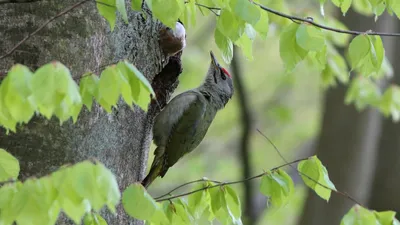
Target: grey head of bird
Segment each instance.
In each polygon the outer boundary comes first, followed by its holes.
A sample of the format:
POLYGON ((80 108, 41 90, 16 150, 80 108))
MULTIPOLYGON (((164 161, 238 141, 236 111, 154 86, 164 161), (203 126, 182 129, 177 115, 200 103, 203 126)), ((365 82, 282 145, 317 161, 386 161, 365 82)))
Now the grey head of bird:
POLYGON ((228 71, 219 64, 214 55, 212 51, 210 51, 211 61, 205 80, 201 87, 200 86, 201 91, 205 91, 210 95, 211 99, 216 105, 218 109, 223 108, 232 97, 234 93, 234 89, 232 77, 228 71))

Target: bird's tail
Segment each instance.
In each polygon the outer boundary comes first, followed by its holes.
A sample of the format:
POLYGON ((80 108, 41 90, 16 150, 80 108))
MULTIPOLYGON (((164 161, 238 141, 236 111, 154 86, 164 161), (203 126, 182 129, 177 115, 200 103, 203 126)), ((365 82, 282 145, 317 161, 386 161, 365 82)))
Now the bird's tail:
POLYGON ((151 168, 147 176, 145 177, 141 183, 146 189, 147 189, 150 184, 160 175, 163 165, 163 161, 164 148, 162 147, 157 147, 154 153, 155 155, 153 163, 152 162, 151 168))

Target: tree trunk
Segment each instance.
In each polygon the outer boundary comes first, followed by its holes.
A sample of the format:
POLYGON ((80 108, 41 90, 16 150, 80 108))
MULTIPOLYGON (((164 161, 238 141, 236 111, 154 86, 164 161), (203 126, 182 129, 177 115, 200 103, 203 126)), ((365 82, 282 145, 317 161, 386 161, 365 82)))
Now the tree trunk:
MULTIPOLYGON (((15 51, 4 59, 0 60, 0 72, 7 71, 13 64, 20 63, 34 69, 53 60, 58 60, 69 68, 75 79, 87 71, 97 71, 104 65, 108 65, 122 59, 127 59, 132 63, 151 81, 162 107, 167 101, 171 93, 177 85, 177 76, 181 73, 180 54, 169 59, 163 56, 158 43, 158 34, 162 24, 152 19, 150 15, 144 17, 142 13, 130 10, 130 1, 127 1, 129 24, 125 24, 118 17, 114 32, 110 31, 109 26, 99 14, 93 1, 89 1, 55 20, 25 42, 15 51)), ((21 126, 15 134, 6 135, 4 130, 0 130, 0 148, 4 148, 16 157, 21 165, 20 180, 32 176, 40 177, 54 171, 64 164, 72 164, 90 158, 96 158, 106 165, 116 176, 121 191, 134 182, 142 179, 146 168, 149 146, 152 138, 151 131, 154 116, 158 113, 160 107, 152 102, 147 113, 137 107, 132 111, 127 105, 119 104, 118 109, 108 114, 97 105, 93 106, 92 112, 82 111, 76 124, 68 121, 61 126, 56 118, 49 121, 37 116, 26 125, 21 126)), ((20 4, 0 4, 0 55, 4 54, 26 36, 58 13, 78 2, 72 0, 56 1, 44 1, 20 4)), ((131 219, 124 213, 121 204, 118 207, 118 216, 113 216, 108 213, 102 213, 109 224, 142 224, 144 222, 131 219)), ((57 224, 72 223, 63 217, 57 224)))
MULTIPOLYGON (((327 168, 330 177, 337 189, 350 195, 362 203, 366 203, 371 184, 371 174, 374 168, 374 159, 377 142, 377 136, 380 131, 380 120, 379 113, 374 109, 367 109, 359 113, 352 104, 348 106, 344 104, 344 99, 347 89, 344 85, 339 85, 338 87, 327 90, 324 104, 322 124, 318 142, 316 148, 316 154, 327 168)), ((331 199, 328 203, 319 197, 310 189, 299 224, 304 225, 337 225, 345 214, 355 203, 344 197, 332 193, 331 199)), ((350 29, 365 30, 374 29, 375 24, 371 18, 367 18, 353 12, 349 11, 342 20, 350 29)))
MULTIPOLYGON (((400 188, 400 138, 400 122, 393 122, 391 118, 385 118, 382 127, 382 132, 380 136, 375 174, 373 178, 373 184, 368 206, 372 209, 379 211, 390 210, 400 212, 400 202, 394 200, 400 198, 398 191, 400 188)), ((384 38, 386 55, 393 66, 394 76, 391 82, 397 85, 400 85, 400 66, 397 61, 399 58, 400 42, 396 39, 392 38, 388 38, 385 40, 384 38)), ((394 17, 386 16, 385 25, 393 27, 393 29, 388 29, 388 32, 400 32, 400 24, 394 17)), ((400 218, 399 213, 396 217, 400 218)))

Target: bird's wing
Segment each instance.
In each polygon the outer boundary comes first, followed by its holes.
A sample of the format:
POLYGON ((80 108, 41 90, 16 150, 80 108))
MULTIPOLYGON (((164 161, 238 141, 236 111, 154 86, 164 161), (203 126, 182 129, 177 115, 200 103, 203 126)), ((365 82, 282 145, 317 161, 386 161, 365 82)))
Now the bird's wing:
POLYGON ((163 146, 165 147, 170 137, 169 137, 172 132, 173 128, 175 127, 179 120, 185 112, 196 107, 202 108, 203 104, 200 99, 202 97, 198 92, 192 91, 188 91, 178 95, 171 100, 165 107, 156 117, 154 122, 153 131, 153 135, 154 143, 158 146, 163 146))
POLYGON ((157 126, 163 125, 161 121, 165 121, 168 118, 161 118, 169 114, 171 116, 169 122, 169 135, 167 138, 165 148, 166 146, 165 152, 169 166, 171 166, 177 162, 181 157, 195 148, 203 137, 198 137, 195 135, 199 135, 198 126, 203 122, 205 113, 207 109, 207 101, 201 93, 195 92, 189 92, 184 95, 175 97, 172 101, 177 101, 173 103, 169 103, 165 109, 165 115, 161 115, 161 117, 157 119, 157 126))

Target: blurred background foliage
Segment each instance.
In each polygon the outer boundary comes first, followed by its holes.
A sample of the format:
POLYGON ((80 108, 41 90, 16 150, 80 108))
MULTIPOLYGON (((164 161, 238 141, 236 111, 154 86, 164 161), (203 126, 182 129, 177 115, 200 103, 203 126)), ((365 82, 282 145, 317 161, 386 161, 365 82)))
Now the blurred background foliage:
MULTIPOLYGON (((299 149, 317 134, 320 120, 320 107, 322 88, 320 74, 304 61, 291 73, 286 73, 279 55, 279 28, 271 24, 266 41, 258 37, 253 44, 253 60, 248 60, 241 54, 241 67, 244 85, 247 90, 247 96, 252 115, 253 123, 250 141, 250 149, 252 172, 256 174, 284 163, 267 140, 256 131, 257 128, 269 137, 289 160, 296 158, 299 149)), ((150 187, 149 191, 154 197, 165 193, 179 184, 204 177, 220 181, 241 180, 241 172, 239 144, 241 130, 238 99, 237 93, 222 111, 218 113, 205 138, 198 148, 190 155, 185 157, 170 170, 163 179, 157 179, 150 187)), ((197 87, 203 80, 210 62, 209 51, 213 50, 222 65, 232 73, 230 66, 224 63, 214 41, 213 32, 215 25, 215 16, 212 14, 206 17, 198 13, 196 26, 187 28, 187 46, 183 52, 183 72, 180 76, 180 84, 174 96, 188 89, 197 87)), ((290 225, 295 223, 301 210, 304 199, 305 190, 301 183, 287 205, 279 210, 272 210, 264 213, 258 224, 283 224, 290 225)), ((307 5, 307 10, 315 11, 320 9, 318 2, 314 1, 312 5, 307 5)), ((304 7, 304 1, 294 1, 289 8, 304 7)), ((148 159, 149 167, 153 159, 154 144, 148 159)), ((242 185, 234 185, 235 190, 242 192, 242 185)), ((253 185, 258 187, 259 180, 253 185)), ((257 198, 266 198, 261 195, 257 198)))

